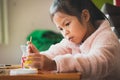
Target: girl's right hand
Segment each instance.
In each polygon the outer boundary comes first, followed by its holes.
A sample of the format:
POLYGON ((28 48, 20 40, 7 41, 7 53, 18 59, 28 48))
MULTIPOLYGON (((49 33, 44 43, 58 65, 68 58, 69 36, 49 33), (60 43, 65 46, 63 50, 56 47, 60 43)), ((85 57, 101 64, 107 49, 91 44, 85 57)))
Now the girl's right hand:
POLYGON ((28 46, 28 52, 29 54, 33 53, 37 54, 35 53, 39 54, 39 52, 35 46, 29 41, 27 42, 28 46))
POLYGON ((28 46, 27 49, 28 56, 26 56, 26 59, 24 63, 24 67, 28 68, 31 67, 27 65, 34 63, 32 62, 34 61, 28 60, 30 61, 27 60, 28 58, 31 54, 36 54, 34 55, 39 54, 40 56, 39 52, 35 46, 29 41, 27 43, 28 46))

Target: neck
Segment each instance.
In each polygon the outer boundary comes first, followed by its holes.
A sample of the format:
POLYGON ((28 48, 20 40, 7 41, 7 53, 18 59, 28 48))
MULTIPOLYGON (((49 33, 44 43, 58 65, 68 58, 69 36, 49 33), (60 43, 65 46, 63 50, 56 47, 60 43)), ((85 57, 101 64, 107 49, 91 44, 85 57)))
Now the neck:
POLYGON ((82 42, 84 42, 92 33, 96 30, 92 24, 88 24, 87 29, 86 35, 84 37, 82 42))
POLYGON ((95 27, 96 25, 97 29, 104 20, 99 20, 95 22, 95 27))

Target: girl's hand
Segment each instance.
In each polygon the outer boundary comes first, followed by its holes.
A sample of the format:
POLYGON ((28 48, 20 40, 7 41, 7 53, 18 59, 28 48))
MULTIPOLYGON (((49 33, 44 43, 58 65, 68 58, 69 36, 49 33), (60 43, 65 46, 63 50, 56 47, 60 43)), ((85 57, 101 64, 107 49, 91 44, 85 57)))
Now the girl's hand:
POLYGON ((27 58, 26 62, 30 62, 26 65, 32 68, 36 68, 42 70, 56 70, 56 65, 55 61, 50 59, 44 55, 40 54, 38 50, 36 48, 31 42, 27 42, 28 46, 28 54, 29 54, 27 58))
POLYGON ((48 58, 44 55, 38 54, 29 54, 28 59, 27 57, 27 61, 32 61, 30 65, 29 63, 28 66, 30 66, 32 68, 36 68, 42 70, 56 70, 56 65, 55 61, 48 58))
POLYGON ((39 52, 35 46, 29 41, 27 42, 28 46, 28 51, 29 55, 31 53, 37 53, 38 55, 39 52))

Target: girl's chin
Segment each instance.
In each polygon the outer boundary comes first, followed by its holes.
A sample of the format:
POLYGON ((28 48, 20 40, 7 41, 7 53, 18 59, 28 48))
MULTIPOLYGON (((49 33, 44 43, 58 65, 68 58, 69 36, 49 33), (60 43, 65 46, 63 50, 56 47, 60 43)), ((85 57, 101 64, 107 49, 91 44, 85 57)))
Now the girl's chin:
POLYGON ((78 44, 78 45, 82 43, 81 41, 73 41, 73 43, 78 44))
POLYGON ((71 42, 78 45, 82 43, 81 42, 73 41, 69 41, 71 42))

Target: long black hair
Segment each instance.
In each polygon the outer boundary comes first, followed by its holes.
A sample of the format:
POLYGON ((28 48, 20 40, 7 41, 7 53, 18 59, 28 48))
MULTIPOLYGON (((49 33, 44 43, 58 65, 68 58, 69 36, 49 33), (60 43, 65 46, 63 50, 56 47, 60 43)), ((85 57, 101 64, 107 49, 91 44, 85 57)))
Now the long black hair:
POLYGON ((91 18, 90 16, 90 21, 97 30, 98 26, 95 26, 96 21, 98 20, 102 20, 106 19, 106 16, 95 6, 91 0, 54 0, 50 8, 50 13, 51 19, 52 19, 55 13, 58 12, 63 12, 64 13, 72 16, 76 16, 80 22, 81 18, 81 16, 80 18, 83 9, 87 9, 89 11, 91 18))

